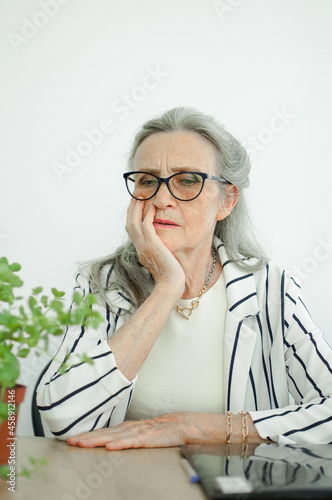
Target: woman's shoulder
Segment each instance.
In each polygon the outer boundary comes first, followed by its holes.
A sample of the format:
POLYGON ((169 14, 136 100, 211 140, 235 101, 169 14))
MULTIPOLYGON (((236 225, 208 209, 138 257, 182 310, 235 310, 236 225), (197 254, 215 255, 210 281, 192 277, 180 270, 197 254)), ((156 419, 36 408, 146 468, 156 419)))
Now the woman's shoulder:
POLYGON ((265 294, 284 295, 288 294, 294 297, 294 298, 301 294, 301 284, 299 278, 296 276, 289 270, 273 260, 268 260, 260 269, 253 271, 253 276, 256 282, 257 292, 261 291, 265 294))
POLYGON ((265 259, 257 257, 248 257, 240 255, 241 258, 236 261, 231 259, 225 246, 216 236, 214 240, 214 245, 218 252, 223 267, 227 276, 228 280, 240 280, 249 277, 253 277, 257 283, 263 283, 266 287, 266 283, 281 282, 287 282, 291 281, 296 287, 300 288, 300 280, 289 270, 276 261, 271 259, 265 259))
MULTIPOLYGON (((76 275, 75 280, 77 286, 83 289, 90 289, 90 291, 93 291, 93 284, 96 278, 95 271, 91 265, 86 265, 79 268, 76 275)), ((106 264, 98 269, 98 280, 106 289, 108 285, 114 270, 114 266, 110 264, 106 264)))
MULTIPOLYGON (((278 279, 292 280, 300 288, 300 282, 299 278, 295 276, 293 272, 280 264, 279 262, 272 260, 267 260, 261 268, 254 272, 254 274, 260 274, 264 275, 267 279, 269 278, 274 279, 278 279)), ((250 263, 251 258, 248 262, 250 263)))
POLYGON ((96 294, 98 307, 105 308, 105 305, 112 313, 120 310, 127 311, 131 311, 133 307, 133 303, 126 293, 122 292, 119 287, 114 286, 114 269, 112 265, 106 264, 100 271, 98 278, 98 287, 95 283, 96 277, 89 273, 89 268, 81 269, 77 274, 75 279, 76 283, 74 290, 79 292, 84 296, 90 293, 96 294))

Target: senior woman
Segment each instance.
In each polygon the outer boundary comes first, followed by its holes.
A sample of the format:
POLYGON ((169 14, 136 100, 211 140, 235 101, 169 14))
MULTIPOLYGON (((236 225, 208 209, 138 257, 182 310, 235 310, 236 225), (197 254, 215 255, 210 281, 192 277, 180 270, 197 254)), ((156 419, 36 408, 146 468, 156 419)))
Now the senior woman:
POLYGON ((194 443, 257 443, 268 440, 284 443, 332 443, 332 351, 313 322, 302 300, 298 283, 282 268, 266 259, 254 239, 242 191, 247 187, 250 163, 244 148, 214 119, 191 108, 175 108, 144 124, 136 136, 129 160, 129 170, 124 176, 131 198, 127 215, 126 229, 130 239, 113 254, 93 264, 86 277, 78 276, 78 286, 83 294, 91 290, 98 296, 98 308, 106 319, 98 330, 69 327, 58 352, 39 386, 37 400, 39 409, 53 434, 71 444, 86 447, 104 446, 111 450, 142 447, 163 447, 194 443), (88 353, 94 364, 80 362, 79 353, 88 353), (65 358, 68 366, 63 374, 58 368, 65 358))

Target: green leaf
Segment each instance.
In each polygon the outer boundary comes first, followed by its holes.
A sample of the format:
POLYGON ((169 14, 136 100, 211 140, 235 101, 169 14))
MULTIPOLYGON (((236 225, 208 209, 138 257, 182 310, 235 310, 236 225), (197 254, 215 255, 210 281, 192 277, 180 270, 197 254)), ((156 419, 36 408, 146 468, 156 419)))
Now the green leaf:
POLYGON ((21 265, 18 263, 11 263, 13 264, 9 265, 9 269, 14 272, 20 271, 21 269, 21 265))
POLYGON ((32 296, 30 296, 28 300, 29 306, 32 311, 34 308, 37 304, 37 303, 36 299, 32 296))
POLYGON ((33 294, 33 295, 37 295, 41 293, 43 289, 42 287, 37 287, 32 290, 33 294))
POLYGON ((59 336, 63 334, 64 332, 63 328, 54 325, 54 326, 48 328, 49 333, 55 336, 59 336))
POLYGON ((0 466, 0 477, 5 480, 7 480, 10 473, 10 469, 9 465, 4 465, 0 466))
POLYGON ((52 294, 53 292, 54 297, 59 298, 64 296, 65 294, 65 292, 61 291, 59 291, 55 288, 53 287, 51 290, 52 294))
POLYGON ((35 465, 37 462, 35 458, 33 456, 29 455, 28 457, 28 461, 33 465, 35 465))
POLYGON ((11 304, 15 301, 14 300, 13 289, 11 285, 3 283, 1 283, 1 275, 0 278, 0 301, 7 302, 11 304))
POLYGON ((8 311, 3 311, 5 312, 0 313, 0 324, 5 325, 7 328, 10 324, 10 322, 12 317, 8 311))
POLYGON ((86 304, 91 305, 96 304, 97 302, 97 298, 92 294, 88 294, 86 297, 85 302, 86 304))
POLYGON ((66 372, 67 369, 67 365, 64 363, 62 363, 58 369, 59 374, 62 375, 66 372))
POLYGON ((75 304, 79 305, 83 302, 83 298, 81 294, 79 292, 75 291, 73 297, 73 301, 74 299, 75 304))
MULTIPOLYGON (((62 313, 58 313, 58 318, 57 318, 59 322, 62 327, 67 326, 69 325, 71 320, 71 316, 70 312, 60 312, 62 313)), ((76 322, 75 324, 77 324, 76 322)))
POLYGON ((100 324, 104 321, 104 319, 99 312, 96 312, 94 316, 90 318, 89 323, 91 322, 91 326, 95 329, 97 329, 100 324))
POLYGON ((25 328, 25 332, 29 334, 31 338, 32 337, 35 337, 38 333, 38 329, 36 325, 26 325, 25 328))
POLYGON ((25 339, 25 343, 31 348, 35 347, 37 346, 39 337, 37 335, 36 337, 30 338, 25 339))
POLYGON ((27 319, 27 315, 23 306, 21 305, 19 308, 20 313, 22 318, 25 319, 27 319))
POLYGON ((7 420, 8 416, 8 404, 1 401, 0 402, 0 423, 7 420))
POLYGON ((45 295, 44 294, 41 298, 41 302, 44 306, 46 309, 48 306, 48 297, 45 295))
POLYGON ((30 478, 31 474, 30 470, 27 467, 23 466, 21 472, 20 470, 20 475, 25 477, 30 478))
POLYGON ((29 354, 30 350, 29 348, 21 348, 17 353, 18 356, 24 358, 29 354))
POLYGON ((80 357, 81 361, 84 362, 88 363, 88 364, 92 365, 94 364, 94 360, 91 357, 84 353, 85 354, 81 354, 80 357))
POLYGON ((13 287, 17 287, 22 285, 22 281, 20 279, 11 268, 13 266, 10 266, 6 263, 4 261, 0 261, 0 280, 7 283, 12 285, 13 287))
POLYGON ((61 313, 63 309, 63 303, 58 300, 54 299, 50 304, 49 307, 58 313, 61 313))
POLYGON ((11 387, 15 385, 20 373, 19 363, 14 354, 5 349, 0 351, 0 386, 11 387))

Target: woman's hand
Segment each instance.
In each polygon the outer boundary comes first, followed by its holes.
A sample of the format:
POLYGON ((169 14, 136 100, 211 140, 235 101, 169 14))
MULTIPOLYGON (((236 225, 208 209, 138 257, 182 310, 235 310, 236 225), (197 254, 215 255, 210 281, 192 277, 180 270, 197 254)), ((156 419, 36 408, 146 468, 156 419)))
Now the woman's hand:
POLYGON ((152 292, 134 313, 127 319, 107 341, 116 361, 117 369, 129 380, 133 380, 136 376, 161 332, 171 312, 179 298, 183 295, 185 284, 185 276, 183 268, 178 261, 156 233, 153 223, 155 215, 155 208, 152 203, 143 218, 144 200, 139 201, 132 199, 128 210, 126 228, 132 242, 136 248, 140 262, 152 275, 155 281, 155 286, 152 292))
POLYGON ((164 244, 161 239, 156 233, 153 223, 155 215, 155 208, 153 204, 150 205, 143 219, 144 200, 138 200, 132 199, 127 212, 126 229, 130 238, 136 249, 140 262, 152 275, 156 284, 160 282, 175 283, 180 287, 185 286, 185 274, 179 262, 164 244))
POLYGON ((132 421, 125 422, 113 427, 96 430, 80 434, 67 440, 70 445, 74 445, 89 448, 102 446, 109 450, 118 450, 130 448, 143 448, 166 447, 176 446, 186 444, 185 436, 186 412, 180 412, 166 415, 151 419, 132 421))
MULTIPOLYGON (((156 418, 125 422, 113 427, 96 430, 80 434, 67 439, 69 444, 89 448, 102 446, 110 450, 118 450, 132 448, 148 448, 177 446, 187 444, 207 444, 226 443, 226 415, 212 413, 178 412, 160 416, 156 418)), ((242 420, 240 415, 233 415, 233 430, 231 436, 232 445, 242 444, 243 438, 242 420)), ((250 416, 248 416, 248 444, 267 442, 259 436, 250 416)))

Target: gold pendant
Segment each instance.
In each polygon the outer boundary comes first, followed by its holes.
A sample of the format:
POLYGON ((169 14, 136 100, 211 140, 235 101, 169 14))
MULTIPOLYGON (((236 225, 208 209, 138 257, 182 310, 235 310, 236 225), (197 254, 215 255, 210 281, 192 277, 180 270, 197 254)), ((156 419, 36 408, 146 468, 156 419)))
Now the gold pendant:
POLYGON ((216 261, 216 252, 213 248, 212 250, 213 256, 213 264, 206 282, 196 299, 192 300, 191 305, 191 307, 185 307, 181 308, 177 305, 176 304, 175 308, 184 318, 189 319, 192 313, 193 309, 198 307, 199 306, 199 302, 206 291, 214 270, 215 269, 216 261), (187 311, 189 312, 184 312, 187 311))
POLYGON ((206 289, 206 287, 204 287, 200 293, 197 299, 192 300, 191 305, 191 307, 187 307, 181 308, 177 305, 175 307, 178 312, 184 317, 187 319, 191 316, 193 309, 197 308, 199 306, 199 302, 206 289), (187 311, 189 312, 184 312, 187 311))
POLYGON ((192 309, 191 309, 187 307, 181 308, 177 306, 176 305, 176 309, 184 318, 189 319, 192 313, 192 309), (187 311, 188 311, 188 313, 184 312, 187 311))

